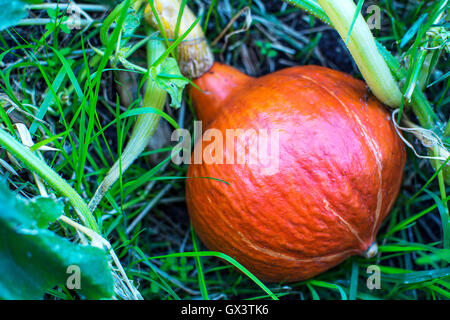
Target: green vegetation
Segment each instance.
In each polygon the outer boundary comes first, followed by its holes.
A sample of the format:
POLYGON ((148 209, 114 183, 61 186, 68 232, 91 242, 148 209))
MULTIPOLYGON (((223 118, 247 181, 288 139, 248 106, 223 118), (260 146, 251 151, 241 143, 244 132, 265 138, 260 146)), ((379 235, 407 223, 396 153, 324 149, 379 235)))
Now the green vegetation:
MULTIPOLYGON (((0 14, 0 169, 4 181, 0 186, 0 298, 43 297, 47 299, 104 298, 144 299, 286 299, 450 299, 450 221, 448 208, 450 171, 447 161, 450 142, 450 79, 448 1, 379 1, 381 27, 373 30, 379 52, 398 83, 402 97, 396 119, 400 126, 413 130, 403 132, 403 137, 410 145, 402 190, 378 237, 380 253, 373 258, 354 257, 314 279, 290 284, 264 284, 233 259, 220 253, 207 251, 191 228, 184 202, 185 166, 176 166, 170 160, 172 127, 192 129, 193 114, 188 93, 182 88, 189 82, 180 76, 173 59, 176 47, 185 35, 180 35, 175 45, 162 35, 148 29, 142 17, 142 1, 90 1, 79 5, 81 12, 76 22, 66 3, 10 0, 15 11, 5 18, 0 14), (159 127, 149 147, 124 171, 91 213, 87 205, 113 165, 123 153, 140 116, 161 118, 159 127), (71 264, 86 266, 86 274, 97 273, 83 290, 67 290, 61 274, 71 264), (14 276, 3 271, 14 269, 13 265, 22 267, 23 274, 41 282, 13 292, 6 280, 14 276), (41 269, 7 255, 7 248, 32 253, 34 266, 41 266, 46 254, 53 272, 44 274, 41 269), (144 94, 150 81, 169 94, 163 111, 144 94), (381 273, 381 289, 369 289, 366 284, 370 265, 379 265, 381 273), (158 57, 149 58, 154 42, 166 44, 158 57), (18 224, 36 234, 26 236, 14 227, 18 224), (23 199, 18 201, 5 184, 23 199)), ((316 1, 202 0, 190 5, 198 15, 217 59, 256 76, 296 64, 320 64, 362 77, 339 35, 328 25, 329 20, 316 1), (241 30, 228 37, 217 38, 239 12, 226 34, 241 30)), ((365 17, 370 1, 357 1, 358 8, 365 17)))

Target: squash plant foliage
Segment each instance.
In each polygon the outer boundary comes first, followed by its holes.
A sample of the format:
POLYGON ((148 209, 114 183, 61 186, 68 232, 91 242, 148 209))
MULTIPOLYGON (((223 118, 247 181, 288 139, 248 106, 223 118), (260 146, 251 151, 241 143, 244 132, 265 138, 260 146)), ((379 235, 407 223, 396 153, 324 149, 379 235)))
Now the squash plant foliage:
POLYGON ((42 299, 46 291, 58 285, 63 286, 71 280, 72 270, 78 270, 80 279, 75 288, 80 297, 91 299, 106 298, 113 297, 113 280, 108 264, 106 251, 98 248, 73 243, 48 229, 49 224, 55 221, 63 212, 62 203, 49 198, 38 197, 32 200, 25 200, 8 189, 6 183, 2 181, 0 187, 0 299, 42 299))

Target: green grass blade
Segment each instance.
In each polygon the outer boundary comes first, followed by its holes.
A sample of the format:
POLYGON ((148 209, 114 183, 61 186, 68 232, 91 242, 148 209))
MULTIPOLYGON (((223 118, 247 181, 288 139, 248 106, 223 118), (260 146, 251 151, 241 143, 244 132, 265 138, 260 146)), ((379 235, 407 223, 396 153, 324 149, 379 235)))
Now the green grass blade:
MULTIPOLYGON (((205 278, 203 271, 203 266, 201 260, 199 256, 194 256, 195 264, 196 265, 199 284, 200 289, 202 296, 204 300, 209 300, 208 293, 206 285, 205 278)), ((191 223, 190 228, 191 234, 194 252, 199 252, 198 247, 198 240, 193 227, 191 223)))
POLYGON ((151 257, 150 259, 161 259, 171 257, 196 257, 194 256, 203 257, 215 257, 220 258, 228 262, 238 269, 268 294, 274 300, 278 300, 278 297, 265 285, 255 276, 246 268, 234 259, 225 254, 219 252, 209 251, 204 251, 200 252, 194 252, 176 253, 165 255, 151 257))
POLYGON ((353 19, 346 37, 345 44, 347 46, 355 23, 358 17, 358 16, 361 12, 362 7, 364 3, 364 0, 359 0, 357 5, 353 19))

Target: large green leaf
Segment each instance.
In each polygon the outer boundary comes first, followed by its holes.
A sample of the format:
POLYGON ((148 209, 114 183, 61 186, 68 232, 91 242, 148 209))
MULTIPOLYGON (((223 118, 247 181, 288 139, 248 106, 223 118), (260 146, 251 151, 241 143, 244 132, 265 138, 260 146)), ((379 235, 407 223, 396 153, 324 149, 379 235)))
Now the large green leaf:
POLYGON ((8 189, 4 182, 0 182, 0 299, 41 299, 45 291, 58 285, 63 287, 73 274, 72 267, 80 273, 80 287, 77 291, 81 297, 89 299, 110 298, 113 294, 113 279, 108 265, 106 252, 96 247, 75 244, 47 229, 48 224, 53 221, 63 213, 62 205, 53 200, 41 198, 31 201, 26 201, 8 189))
POLYGON ((171 99, 171 106, 175 108, 179 108, 181 104, 182 97, 182 93, 184 88, 189 82, 186 78, 182 76, 178 65, 175 59, 170 57, 171 58, 167 58, 162 62, 160 70, 158 74, 157 68, 152 68, 150 71, 150 76, 160 88, 164 90, 170 95, 171 99))
POLYGON ((0 7, 3 8, 0 12, 0 31, 12 26, 16 25, 20 20, 26 17, 27 13, 27 9, 26 7, 27 3, 39 3, 43 0, 0 0, 0 7))

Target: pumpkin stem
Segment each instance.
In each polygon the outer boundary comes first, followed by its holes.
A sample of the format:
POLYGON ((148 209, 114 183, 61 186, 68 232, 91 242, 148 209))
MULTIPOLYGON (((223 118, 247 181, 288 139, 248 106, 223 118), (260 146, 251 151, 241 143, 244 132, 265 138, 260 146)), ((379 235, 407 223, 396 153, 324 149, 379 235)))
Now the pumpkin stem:
POLYGON ((373 242, 369 247, 362 255, 366 258, 371 258, 375 256, 378 252, 378 244, 375 242, 373 242))
POLYGON ((210 123, 219 114, 223 111, 224 102, 238 90, 244 87, 253 78, 228 65, 216 62, 215 62, 209 71, 202 76, 194 80, 196 87, 192 86, 191 91, 192 100, 198 119, 202 121, 206 125, 210 123))
POLYGON ((358 13, 356 21, 353 20, 357 8, 355 4, 352 0, 342 0, 338 1, 328 0, 318 0, 317 3, 321 6, 344 41, 346 41, 347 46, 372 92, 382 102, 391 107, 397 107, 401 105, 402 96, 399 87, 382 56, 377 49, 375 40, 370 30, 361 13, 358 13), (352 32, 348 34, 354 21, 352 32))
POLYGON ((201 27, 192 11, 179 0, 151 0, 145 10, 145 18, 148 23, 154 27, 160 30, 163 36, 172 41, 185 33, 193 25, 197 22, 193 29, 189 32, 183 41, 176 48, 178 64, 183 75, 189 77, 198 78, 210 69, 214 62, 214 58, 201 27))
MULTIPOLYGON (((97 189, 89 204, 90 211, 93 212, 108 191, 120 177, 144 150, 148 146, 159 123, 160 119, 160 115, 156 113, 146 113, 138 116, 130 138, 123 152, 120 157, 111 168, 97 189)), ((158 110, 162 110, 165 104, 167 93, 159 87, 150 77, 147 81, 142 106, 145 107, 152 107, 158 110)), ((164 43, 159 40, 147 41, 147 58, 149 66, 161 56, 166 49, 164 43)), ((159 66, 157 70, 159 71, 161 67, 159 66)))

